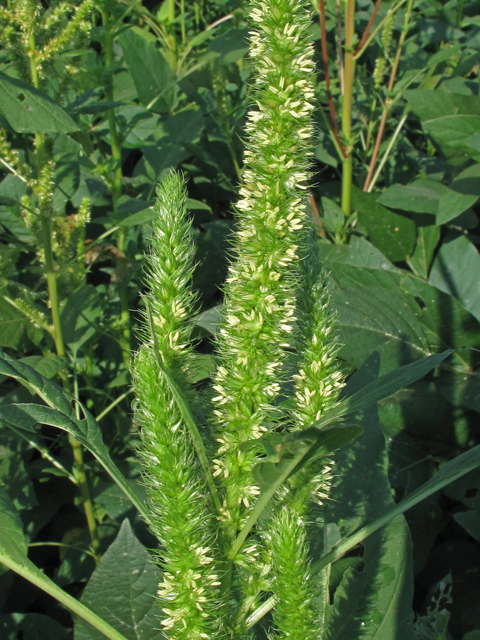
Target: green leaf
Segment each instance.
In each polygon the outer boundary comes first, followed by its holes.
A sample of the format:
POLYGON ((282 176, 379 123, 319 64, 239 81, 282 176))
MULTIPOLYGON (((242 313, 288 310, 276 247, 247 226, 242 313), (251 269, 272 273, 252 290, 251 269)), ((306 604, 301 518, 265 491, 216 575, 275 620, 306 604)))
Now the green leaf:
POLYGON ((464 528, 467 533, 479 542, 480 542, 480 511, 476 510, 468 510, 470 511, 458 512, 453 515, 454 520, 458 523, 464 528))
POLYGON ((354 267, 348 264, 337 262, 331 264, 333 281, 338 287, 333 293, 334 304, 339 312, 340 339, 344 345, 341 354, 357 368, 374 349, 379 350, 382 356, 382 371, 386 371, 423 356, 450 348, 460 350, 453 356, 451 368, 459 372, 471 372, 478 360, 477 352, 470 350, 460 351, 461 347, 476 347, 480 342, 480 323, 459 301, 422 280, 405 273, 354 267))
POLYGON ((173 85, 174 75, 162 53, 158 50, 154 43, 147 40, 139 29, 132 28, 119 35, 118 40, 122 49, 127 67, 133 78, 140 101, 143 105, 148 106, 152 104, 151 108, 155 110, 161 109, 166 110, 168 106, 164 103, 170 104, 173 94, 173 85))
POLYGON ((29 356, 19 359, 19 361, 35 369, 39 373, 46 378, 51 379, 66 366, 67 362, 65 358, 53 355, 50 355, 45 357, 41 356, 29 356))
POLYGON ((69 296, 61 312, 62 329, 64 342, 76 353, 86 341, 94 335, 96 331, 96 325, 101 313, 101 303, 99 294, 92 285, 85 285, 69 296))
POLYGON ((0 563, 4 565, 55 598, 78 615, 86 620, 108 638, 112 640, 127 640, 123 635, 74 598, 62 590, 31 562, 27 557, 27 548, 20 519, 7 495, 0 488, 0 563))
POLYGON ((420 179, 408 185, 395 184, 388 188, 377 200, 382 204, 392 208, 419 213, 428 213, 436 216, 436 224, 442 224, 452 220, 471 207, 476 201, 478 196, 459 192, 433 180, 425 179, 420 179))
POLYGON ((32 431, 36 423, 51 425, 68 432, 93 454, 136 507, 143 517, 148 520, 148 515, 142 502, 128 483, 113 461, 103 441, 100 427, 88 410, 80 404, 80 409, 84 416, 84 420, 77 420, 74 410, 71 405, 73 398, 66 393, 57 385, 43 376, 27 365, 16 361, 0 351, 0 374, 12 377, 37 393, 48 406, 28 404, 4 405, 0 407, 0 418, 24 430, 32 431))
POLYGON ((413 253, 410 257, 410 264, 416 274, 424 279, 427 279, 434 252, 440 238, 440 227, 433 225, 429 226, 417 228, 417 242, 413 253))
POLYGON ((468 156, 476 157, 480 155, 478 151, 473 150, 468 144, 468 139, 480 129, 480 99, 472 95, 468 96, 436 90, 419 89, 404 92, 406 99, 412 109, 422 122, 423 128, 441 147, 445 155, 453 164, 462 164, 468 156))
POLYGON ((46 615, 35 613, 13 613, 0 615, 0 629, 2 629, 2 640, 17 640, 20 638, 23 640, 52 640, 53 637, 56 640, 70 640, 70 635, 66 628, 54 619, 46 615))
POLYGON ((458 299, 463 305, 468 310, 480 321, 480 255, 475 247, 465 235, 450 232, 445 238, 433 263, 429 281, 434 286, 458 299))
POLYGON ((414 222, 408 218, 395 213, 382 206, 377 199, 376 194, 367 193, 352 187, 352 206, 358 210, 358 217, 359 221, 366 231, 372 244, 382 252, 388 260, 395 262, 404 260, 412 252, 415 242, 416 231, 414 222))
POLYGON ((337 262, 372 269, 377 269, 398 272, 398 269, 375 247, 363 237, 355 236, 351 236, 349 244, 337 245, 319 241, 318 245, 321 257, 323 261, 327 261, 332 263, 337 262))
POLYGON ((22 521, 12 501, 6 492, 0 488, 0 544, 13 555, 26 556, 28 551, 27 543, 24 536, 22 521))
POLYGON ((18 133, 67 133, 81 130, 79 125, 58 105, 45 94, 31 85, 0 72, 0 113, 8 122, 12 129, 18 133))
POLYGON ((480 446, 476 446, 467 452, 463 453, 444 465, 434 477, 411 494, 404 500, 381 516, 341 542, 333 551, 327 554, 312 566, 312 572, 320 571, 325 566, 333 562, 373 533, 398 516, 441 489, 480 466, 480 446))
POLYGON ((207 55, 213 53, 219 56, 221 64, 227 64, 236 63, 246 55, 248 51, 248 29, 230 29, 214 39, 210 44, 207 50, 207 55))
MULTIPOLYGON (((364 541, 363 566, 361 572, 354 567, 347 569, 334 595, 334 603, 327 608, 326 640, 369 637, 378 640, 411 640, 413 617, 412 607, 413 593, 412 547, 408 527, 402 515, 364 541)), ((358 528, 394 506, 387 474, 388 464, 384 439, 375 409, 371 408, 359 421, 364 429, 363 435, 341 452, 335 467, 337 479, 332 489, 326 508, 326 521, 338 523, 343 540, 358 528)), ((379 369, 379 358, 372 357, 353 377, 351 383, 353 387, 361 387, 369 380, 364 389, 373 384, 379 369)))
MULTIPOLYGON (((128 519, 123 522, 116 539, 103 556, 86 587, 82 596, 82 603, 119 631, 129 640, 153 640, 159 637, 159 608, 155 596, 160 580, 160 573, 153 563, 148 552, 134 535, 128 519)), ((75 624, 75 640, 103 640, 103 635, 79 618, 75 624)))
POLYGON ((18 349, 25 335, 27 325, 31 323, 28 318, 18 309, 9 302, 4 296, 0 295, 0 346, 7 347, 14 349, 18 349))

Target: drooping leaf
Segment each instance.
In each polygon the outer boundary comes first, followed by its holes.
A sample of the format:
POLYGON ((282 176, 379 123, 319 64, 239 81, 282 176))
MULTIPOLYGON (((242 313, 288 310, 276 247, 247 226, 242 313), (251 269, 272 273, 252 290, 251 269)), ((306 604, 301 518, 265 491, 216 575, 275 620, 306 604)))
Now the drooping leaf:
POLYGON ((0 113, 8 122, 12 129, 18 133, 67 133, 81 130, 79 125, 57 104, 46 94, 29 84, 0 72, 0 113))
POLYGON ((118 39, 124 55, 127 67, 134 81, 140 101, 143 105, 148 106, 153 103, 152 108, 166 110, 165 102, 170 103, 173 93, 172 83, 174 78, 173 74, 166 60, 155 44, 142 35, 142 31, 132 28, 122 33, 118 39))
MULTIPOLYGON (((155 596, 160 580, 160 573, 153 563, 148 552, 134 535, 128 519, 123 522, 116 539, 103 556, 85 589, 81 602, 118 630, 129 640, 158 640, 161 610, 155 600, 155 596)), ((83 620, 79 619, 75 624, 75 640, 103 640, 102 634, 95 630, 83 620)))
POLYGON ((73 399, 57 385, 53 382, 42 376, 32 368, 11 358, 6 354, 0 351, 0 374, 12 377, 37 393, 48 406, 28 404, 4 405, 0 408, 0 418, 24 430, 32 431, 36 423, 45 424, 57 427, 69 433, 84 446, 88 448, 145 518, 147 515, 143 504, 112 460, 103 440, 99 425, 87 409, 80 405, 84 418, 78 421, 71 403, 73 399))

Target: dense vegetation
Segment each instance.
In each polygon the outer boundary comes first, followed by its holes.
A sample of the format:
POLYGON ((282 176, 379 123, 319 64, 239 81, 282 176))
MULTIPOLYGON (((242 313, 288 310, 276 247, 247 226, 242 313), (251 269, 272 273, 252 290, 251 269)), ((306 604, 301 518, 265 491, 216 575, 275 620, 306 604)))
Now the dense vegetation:
MULTIPOLYGON (((475 0, 322 1, 312 4, 313 22, 306 28, 314 45, 315 81, 312 97, 314 156, 311 163, 279 144, 278 158, 251 159, 262 143, 248 114, 253 99, 274 101, 283 84, 258 94, 254 57, 248 56, 249 16, 241 0, 60 2, 9 0, 0 7, 0 441, 0 597, 0 636, 9 640, 92 639, 105 637, 40 590, 40 585, 71 609, 74 605, 53 590, 55 585, 87 606, 128 639, 157 639, 174 627, 153 598, 162 579, 152 558, 169 555, 164 512, 152 523, 145 501, 142 460, 153 474, 142 400, 143 376, 158 365, 159 387, 183 420, 201 415, 195 397, 207 407, 212 395, 209 386, 228 388, 222 367, 235 374, 228 342, 217 329, 249 289, 236 290, 227 274, 230 261, 242 253, 232 236, 246 207, 239 202, 240 185, 267 180, 271 166, 312 172, 305 193, 306 214, 316 235, 313 247, 303 237, 299 254, 311 257, 297 302, 307 310, 293 328, 298 340, 282 348, 279 364, 286 373, 302 366, 315 300, 335 310, 338 341, 331 344, 332 376, 348 382, 339 403, 325 404, 324 428, 349 415, 331 441, 311 430, 305 438, 293 434, 321 418, 304 412, 285 381, 261 420, 275 425, 256 472, 263 497, 273 488, 298 486, 298 473, 284 483, 301 458, 307 476, 305 446, 321 451, 328 481, 304 533, 296 531, 305 565, 326 589, 324 638, 428 639, 478 640, 480 636, 480 513, 479 428, 480 269, 478 203, 480 184, 479 18, 475 0), (155 328, 152 317, 169 317, 152 282, 169 262, 160 242, 169 229, 157 225, 161 210, 177 215, 187 207, 192 223, 178 221, 185 260, 182 303, 194 313, 193 326, 180 337, 195 344, 187 367, 171 361, 166 326, 155 328), (137 356, 133 399, 130 356, 151 340, 150 367, 137 356), (287 436, 276 428, 281 412, 291 417, 293 431, 287 436), (379 528, 365 529, 397 505, 400 509, 379 528), (188 198, 176 180, 172 168, 184 173, 188 198), (193 258, 193 297, 186 290, 193 258), (139 422, 143 428, 143 453, 139 455, 139 422), (164 189, 155 204, 156 186, 163 180, 164 189), (301 296, 315 292, 309 308, 301 296), (187 234, 192 233, 194 254, 188 249, 187 234)), ((277 638, 288 637, 290 617, 287 593, 275 588, 284 579, 273 559, 284 552, 274 532, 287 529, 266 511, 257 525, 262 542, 245 533, 257 565, 234 555, 233 586, 239 592, 236 637, 263 637, 274 624, 277 638), (268 580, 260 571, 272 561, 268 580)), ((257 498, 257 488, 236 487, 242 503, 226 505, 237 521, 221 529, 230 548, 257 498)), ((239 401, 223 405, 213 431, 230 422, 239 401)), ((217 472, 212 482, 230 496, 234 480, 217 472)), ((302 628, 309 609, 294 622, 296 633, 309 638, 302 628)), ((242 449, 252 465, 259 460, 259 449, 242 449)), ((200 529, 209 500, 196 513, 200 529)), ((206 427, 199 427, 212 459, 206 427)), ((288 6, 287 0, 272 0, 267 6, 288 6)), ((319 325, 332 322, 332 311, 327 311, 319 325)), ((190 464, 199 450, 180 458, 190 464)), ((228 454, 216 466, 226 470, 228 454)))

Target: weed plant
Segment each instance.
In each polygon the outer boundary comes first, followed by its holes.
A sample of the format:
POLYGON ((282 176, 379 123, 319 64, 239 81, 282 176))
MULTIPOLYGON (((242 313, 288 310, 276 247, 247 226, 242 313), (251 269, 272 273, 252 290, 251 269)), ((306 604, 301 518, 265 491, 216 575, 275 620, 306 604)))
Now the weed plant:
POLYGON ((17 597, 21 576, 54 597, 74 614, 74 639, 344 638, 476 640, 480 618, 466 591, 476 594, 478 543, 478 373, 480 260, 477 253, 478 143, 478 24, 469 2, 434 7, 410 0, 374 4, 366 14, 358 2, 252 1, 246 7, 216 2, 166 2, 157 8, 130 2, 40 4, 13 0, 1 11, 0 150, 5 177, 0 184, 1 261, 0 318, 1 431, 0 561, 7 571, 0 576, 0 624, 9 638, 70 638, 58 610, 47 616, 17 597), (234 201, 234 222, 230 222, 227 201, 234 201))

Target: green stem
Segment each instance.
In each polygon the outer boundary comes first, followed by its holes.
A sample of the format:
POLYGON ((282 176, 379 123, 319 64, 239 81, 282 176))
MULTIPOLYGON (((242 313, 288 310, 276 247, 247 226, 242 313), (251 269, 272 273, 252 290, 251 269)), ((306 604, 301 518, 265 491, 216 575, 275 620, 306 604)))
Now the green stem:
POLYGON ((342 131, 344 139, 345 151, 346 156, 343 160, 342 177, 342 199, 341 203, 343 211, 348 218, 351 214, 351 202, 352 170, 353 164, 351 140, 351 116, 353 85, 355 69, 355 64, 353 47, 354 25, 355 0, 348 0, 346 10, 345 33, 345 55, 344 78, 344 90, 342 112, 342 131))
MULTIPOLYGON (((80 490, 92 543, 92 547, 97 565, 101 557, 100 548, 100 542, 91 498, 89 490, 87 477, 84 463, 82 449, 80 443, 71 436, 69 436, 69 440, 72 450, 75 462, 76 470, 75 476, 80 490)), ((78 384, 78 379, 75 359, 73 363, 74 377, 74 396, 77 401, 75 404, 75 408, 77 420, 80 420, 78 384)))
POLYGON ((186 38, 185 16, 185 0, 180 0, 180 4, 182 17, 181 24, 181 28, 182 44, 185 44, 186 38))
POLYGON ((170 65, 173 71, 176 72, 176 66, 177 62, 176 58, 177 54, 176 29, 175 20, 175 0, 168 0, 168 15, 169 23, 170 39, 170 43, 171 47, 169 56, 170 60, 170 65))
POLYGON ((83 604, 64 591, 46 576, 32 563, 27 558, 22 562, 20 562, 0 550, 0 562, 2 564, 44 591, 91 625, 106 636, 110 640, 127 640, 124 636, 83 604))
MULTIPOLYGON (((65 357, 65 349, 62 331, 57 286, 57 276, 55 272, 51 238, 50 216, 42 212, 41 219, 45 271, 47 282, 57 355, 61 357, 65 357)), ((94 551, 98 554, 99 544, 98 532, 93 512, 93 508, 86 476, 81 445, 74 439, 69 436, 76 466, 76 480, 79 487, 94 551)), ((36 56, 35 34, 32 32, 29 37, 29 55, 32 83, 35 88, 39 89, 39 77, 36 56)), ((36 147, 37 179, 39 181, 45 162, 44 137, 42 133, 35 133, 36 147)), ((64 380, 64 388, 68 382, 64 380)))
MULTIPOLYGON (((114 162, 114 176, 111 190, 113 211, 117 214, 117 204, 122 192, 122 148, 116 124, 115 110, 112 108, 107 111, 112 158, 114 162)), ((113 35, 107 10, 102 10, 102 20, 104 28, 104 55, 106 74, 105 96, 108 102, 114 102, 112 69, 113 59, 113 35)), ((123 360, 128 369, 130 362, 130 347, 131 343, 130 316, 127 288, 120 292, 122 337, 123 341, 122 348, 123 360)), ((123 254, 125 250, 125 229, 119 229, 117 236, 117 247, 123 254)))

